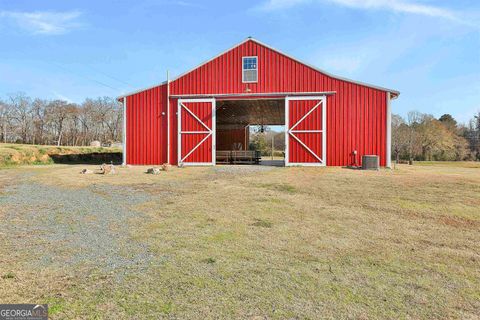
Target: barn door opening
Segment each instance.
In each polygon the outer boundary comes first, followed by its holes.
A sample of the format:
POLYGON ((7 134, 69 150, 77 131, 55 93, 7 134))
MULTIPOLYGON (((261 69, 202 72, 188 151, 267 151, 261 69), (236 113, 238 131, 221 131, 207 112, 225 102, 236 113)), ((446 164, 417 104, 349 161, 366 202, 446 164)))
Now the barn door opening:
POLYGON ((215 165, 215 99, 178 99, 178 165, 215 165))
POLYGON ((216 112, 216 163, 225 165, 230 164, 280 166, 284 166, 285 110, 285 97, 277 98, 263 98, 259 99, 253 98, 236 99, 220 98, 216 100, 217 107, 216 112))
POLYGON ((326 166, 326 97, 311 97, 287 97, 285 103, 285 121, 286 125, 285 136, 286 147, 285 158, 285 166, 326 166))

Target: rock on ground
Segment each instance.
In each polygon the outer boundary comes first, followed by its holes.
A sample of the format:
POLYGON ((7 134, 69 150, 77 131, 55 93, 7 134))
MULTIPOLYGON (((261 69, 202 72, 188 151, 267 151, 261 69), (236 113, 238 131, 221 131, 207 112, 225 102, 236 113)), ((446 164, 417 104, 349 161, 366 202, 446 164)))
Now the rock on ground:
POLYGON ((115 168, 113 164, 102 164, 102 166, 100 168, 101 174, 116 174, 116 172, 115 168))
POLYGON ((160 170, 161 169, 155 167, 147 169, 147 172, 148 174, 152 174, 156 175, 160 174, 160 170))
POLYGON ((169 171, 173 168, 172 167, 170 164, 166 163, 165 163, 161 166, 164 171, 169 171))

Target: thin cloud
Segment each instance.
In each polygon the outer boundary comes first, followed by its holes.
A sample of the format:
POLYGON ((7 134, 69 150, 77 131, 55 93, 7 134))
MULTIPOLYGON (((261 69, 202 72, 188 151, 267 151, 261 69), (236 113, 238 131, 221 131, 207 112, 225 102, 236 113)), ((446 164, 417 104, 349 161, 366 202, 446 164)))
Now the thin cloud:
POLYGON ((270 0, 266 1, 257 7, 257 9, 265 11, 272 11, 286 9, 300 5, 311 3, 314 2, 311 0, 270 0))
POLYGON ((64 34, 69 32, 82 26, 78 19, 82 14, 80 11, 56 12, 49 12, 43 11, 29 12, 7 11, 0 11, 0 19, 14 24, 18 27, 32 34, 55 35, 64 34))
POLYGON ((456 19, 456 15, 453 11, 446 9, 434 6, 402 1, 400 0, 366 0, 362 1, 356 0, 327 0, 330 2, 352 8, 367 9, 381 9, 390 10, 396 12, 417 14, 450 19, 456 19))
POLYGON ((148 1, 145 3, 149 6, 161 6, 165 5, 170 6, 175 6, 187 8, 204 8, 204 6, 203 5, 196 2, 193 2, 185 0, 166 0, 162 1, 154 0, 150 0, 152 1, 148 1))
POLYGON ((350 76, 355 74, 362 66, 365 62, 365 59, 356 55, 354 56, 334 56, 326 57, 320 61, 319 65, 324 66, 326 70, 330 71, 334 73, 343 74, 350 76))
POLYGON ((69 103, 72 103, 73 101, 71 99, 64 95, 56 91, 52 91, 53 95, 57 98, 61 100, 65 101, 69 103))
POLYGON ((199 4, 186 1, 172 1, 171 3, 175 5, 181 6, 184 7, 202 7, 199 4))
POLYGON ((371 10, 386 10, 399 13, 404 13, 422 15, 426 16, 442 18, 468 25, 476 25, 461 18, 458 13, 452 10, 436 6, 421 4, 417 2, 398 0, 268 0, 256 8, 263 11, 273 11, 291 8, 296 6, 322 2, 325 3, 330 3, 345 7, 356 9, 371 10))

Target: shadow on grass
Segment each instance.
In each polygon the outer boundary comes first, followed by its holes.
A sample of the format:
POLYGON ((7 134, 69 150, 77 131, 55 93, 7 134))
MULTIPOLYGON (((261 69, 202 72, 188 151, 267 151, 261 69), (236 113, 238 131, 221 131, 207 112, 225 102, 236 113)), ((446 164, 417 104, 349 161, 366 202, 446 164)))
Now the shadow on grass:
POLYGON ((122 152, 107 153, 109 152, 102 153, 98 153, 94 152, 95 153, 77 154, 55 155, 50 155, 50 157, 54 163, 63 164, 95 164, 112 163, 117 165, 122 163, 122 152))

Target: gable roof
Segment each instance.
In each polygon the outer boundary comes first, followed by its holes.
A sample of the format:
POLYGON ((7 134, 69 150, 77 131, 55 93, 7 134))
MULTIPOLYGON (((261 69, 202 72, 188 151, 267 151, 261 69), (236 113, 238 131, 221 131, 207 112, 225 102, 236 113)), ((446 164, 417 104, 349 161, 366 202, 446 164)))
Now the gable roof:
MULTIPOLYGON (((391 93, 394 99, 400 95, 399 91, 358 81, 343 77, 332 74, 321 69, 311 65, 296 58, 272 47, 257 40, 251 37, 249 37, 241 42, 226 50, 208 60, 189 70, 168 81, 172 82, 178 79, 203 66, 228 52, 242 45, 247 42, 252 41, 273 51, 308 67, 323 74, 332 78, 356 84, 379 90, 391 93)), ((147 90, 163 85, 167 83, 167 81, 163 81, 154 85, 123 94, 117 97, 118 100, 125 97, 147 90)))

